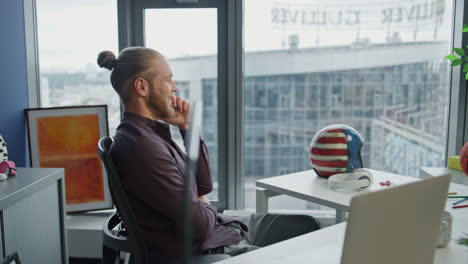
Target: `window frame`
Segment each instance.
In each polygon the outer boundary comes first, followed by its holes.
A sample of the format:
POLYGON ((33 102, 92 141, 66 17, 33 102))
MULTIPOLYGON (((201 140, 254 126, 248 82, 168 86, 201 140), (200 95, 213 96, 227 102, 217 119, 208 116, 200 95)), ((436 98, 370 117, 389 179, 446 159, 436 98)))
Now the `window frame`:
POLYGON ((25 48, 27 64, 28 99, 30 108, 36 108, 40 106, 40 74, 38 45, 37 28, 37 23, 36 0, 23 0, 24 11, 25 39, 25 48))

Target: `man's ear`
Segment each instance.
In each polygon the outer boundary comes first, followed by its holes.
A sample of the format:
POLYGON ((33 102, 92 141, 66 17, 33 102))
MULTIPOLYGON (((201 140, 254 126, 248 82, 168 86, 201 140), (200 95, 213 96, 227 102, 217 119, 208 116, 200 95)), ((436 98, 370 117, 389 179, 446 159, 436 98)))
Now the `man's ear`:
POLYGON ((141 77, 137 77, 134 81, 133 83, 133 87, 136 93, 141 96, 146 96, 149 92, 149 87, 148 83, 145 79, 141 77))

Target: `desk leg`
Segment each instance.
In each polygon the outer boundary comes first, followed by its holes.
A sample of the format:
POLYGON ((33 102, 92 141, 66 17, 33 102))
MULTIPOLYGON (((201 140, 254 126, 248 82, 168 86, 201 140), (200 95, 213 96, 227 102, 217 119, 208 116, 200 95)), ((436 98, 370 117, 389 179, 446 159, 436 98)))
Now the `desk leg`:
POLYGON ((345 221, 346 217, 346 212, 343 210, 336 209, 336 224, 340 223, 345 221))
POLYGON ((282 195, 280 194, 272 191, 257 187, 256 190, 256 213, 263 214, 269 213, 268 212, 268 199, 275 196, 282 195))
POLYGON ((264 214, 268 213, 268 201, 269 197, 268 192, 267 190, 261 188, 257 188, 256 191, 256 213, 259 214, 264 214))

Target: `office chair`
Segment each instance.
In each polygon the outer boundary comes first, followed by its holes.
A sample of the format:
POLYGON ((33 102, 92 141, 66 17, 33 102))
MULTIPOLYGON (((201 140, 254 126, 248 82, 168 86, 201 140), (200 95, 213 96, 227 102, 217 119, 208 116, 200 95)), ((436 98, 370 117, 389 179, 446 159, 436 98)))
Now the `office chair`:
MULTIPOLYGON (((145 264, 165 263, 171 261, 161 256, 157 256, 149 252, 147 248, 140 229, 137 224, 136 219, 131 208, 110 155, 109 151, 113 143, 113 138, 109 137, 102 137, 98 143, 98 153, 104 164, 107 174, 109 188, 113 202, 117 210, 115 214, 108 218, 103 227, 103 264, 118 264, 120 260, 120 252, 128 252, 124 263, 145 264), (119 230, 112 230, 117 226, 119 230)), ((219 254, 210 255, 194 256, 192 260, 192 264, 209 264, 224 259, 229 258, 229 255, 219 254)))
POLYGON ((6 258, 1 261, 0 260, 0 264, 21 264, 20 261, 19 257, 17 252, 14 252, 6 257, 6 258))

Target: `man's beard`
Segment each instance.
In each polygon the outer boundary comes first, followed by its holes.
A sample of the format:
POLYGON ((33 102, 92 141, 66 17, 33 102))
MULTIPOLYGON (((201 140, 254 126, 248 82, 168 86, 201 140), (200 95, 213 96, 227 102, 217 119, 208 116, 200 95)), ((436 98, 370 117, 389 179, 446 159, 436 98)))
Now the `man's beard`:
POLYGON ((166 118, 171 117, 175 115, 175 110, 172 106, 168 106, 167 99, 162 99, 157 96, 153 90, 150 95, 147 103, 149 108, 154 114, 160 118, 166 118))

